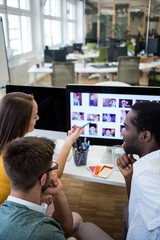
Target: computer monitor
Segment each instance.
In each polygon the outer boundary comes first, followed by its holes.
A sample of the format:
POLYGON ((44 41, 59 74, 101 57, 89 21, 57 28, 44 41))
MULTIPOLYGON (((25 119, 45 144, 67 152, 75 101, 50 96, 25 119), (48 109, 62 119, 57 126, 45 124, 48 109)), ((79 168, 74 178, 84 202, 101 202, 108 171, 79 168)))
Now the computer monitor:
POLYGON ((66 56, 67 54, 66 49, 45 49, 44 52, 44 60, 46 63, 59 62, 66 62, 66 56))
POLYGON ((154 54, 152 55, 157 54, 158 50, 158 38, 148 38, 148 43, 147 54, 154 54))
POLYGON ((108 50, 108 61, 111 62, 117 62, 119 57, 122 56, 127 56, 127 48, 126 46, 124 47, 109 47, 108 50))
POLYGON ((84 44, 80 43, 74 43, 73 46, 73 50, 78 52, 81 53, 82 51, 82 45, 84 44))
POLYGON ((13 85, 6 85, 6 93, 15 92, 23 92, 29 94, 33 94, 34 98, 38 105, 38 114, 40 118, 37 122, 35 128, 38 129, 48 130, 55 131, 65 132, 67 131, 66 118, 66 88, 50 87, 31 86, 13 85))
POLYGON ((49 49, 45 49, 44 52, 44 62, 48 63, 52 63, 53 61, 53 50, 49 49))
POLYGON ((140 87, 128 86, 118 87, 114 86, 84 85, 67 85, 66 91, 67 103, 67 128, 69 129, 75 124, 78 126, 82 126, 87 123, 89 123, 84 129, 83 133, 80 137, 85 137, 90 140, 91 144, 99 145, 112 146, 118 144, 122 144, 122 132, 124 120, 126 115, 134 103, 142 101, 155 101, 160 102, 160 88, 152 87, 140 87))

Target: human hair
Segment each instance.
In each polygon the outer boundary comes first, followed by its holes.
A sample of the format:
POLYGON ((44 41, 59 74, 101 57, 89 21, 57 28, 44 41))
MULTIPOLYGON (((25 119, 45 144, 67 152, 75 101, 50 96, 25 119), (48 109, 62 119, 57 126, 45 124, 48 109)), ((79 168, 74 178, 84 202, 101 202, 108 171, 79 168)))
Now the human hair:
POLYGON ((2 157, 5 170, 9 178, 12 187, 24 191, 26 191, 32 188, 36 183, 39 177, 46 171, 51 167, 52 157, 54 153, 55 145, 53 141, 49 139, 41 137, 42 138, 30 136, 32 137, 27 137, 17 138, 6 144, 2 153, 2 157))
POLYGON ((29 125, 32 113, 33 103, 34 98, 32 95, 20 92, 13 92, 7 94, 1 99, 0 104, 0 152, 2 152, 2 150, 6 143, 10 141, 15 138, 24 136, 27 132, 29 125))
POLYGON ((158 144, 160 143, 160 126, 159 122, 160 116, 160 103, 153 101, 154 102, 145 101, 143 102, 135 103, 132 107, 131 109, 135 111, 136 111, 137 115, 131 120, 132 124, 136 127, 137 131, 145 131, 145 130, 149 131, 154 135, 155 139, 158 144))

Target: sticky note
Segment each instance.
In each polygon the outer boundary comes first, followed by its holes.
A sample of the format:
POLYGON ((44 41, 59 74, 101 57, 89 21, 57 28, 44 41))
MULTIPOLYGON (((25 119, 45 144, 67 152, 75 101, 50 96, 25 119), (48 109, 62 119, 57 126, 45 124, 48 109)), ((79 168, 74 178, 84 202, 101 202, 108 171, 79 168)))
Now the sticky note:
POLYGON ((99 172, 97 176, 100 177, 104 178, 108 178, 109 176, 113 171, 113 169, 105 167, 106 168, 101 169, 103 170, 99 172))

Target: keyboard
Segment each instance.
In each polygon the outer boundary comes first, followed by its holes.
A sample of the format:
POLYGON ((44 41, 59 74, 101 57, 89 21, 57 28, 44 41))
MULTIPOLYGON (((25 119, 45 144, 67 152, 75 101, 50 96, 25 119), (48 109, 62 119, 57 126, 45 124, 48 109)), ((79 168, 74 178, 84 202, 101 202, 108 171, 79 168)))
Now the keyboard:
POLYGON ((117 63, 108 63, 104 64, 92 64, 91 66, 95 68, 106 68, 117 67, 118 66, 117 63))

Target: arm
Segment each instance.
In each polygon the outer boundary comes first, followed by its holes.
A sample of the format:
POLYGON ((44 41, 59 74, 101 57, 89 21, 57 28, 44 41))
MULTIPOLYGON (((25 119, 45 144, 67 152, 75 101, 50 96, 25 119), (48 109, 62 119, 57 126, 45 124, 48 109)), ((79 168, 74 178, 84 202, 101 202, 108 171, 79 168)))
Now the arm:
POLYGON ((56 161, 57 161, 58 165, 58 169, 53 171, 54 172, 56 172, 59 178, 62 176, 65 165, 66 162, 72 146, 73 144, 80 135, 81 134, 83 130, 80 128, 73 128, 69 131, 68 132, 68 136, 65 138, 63 146, 60 153, 59 154, 56 161))
POLYGON ((56 174, 54 172, 54 176, 52 173, 52 182, 50 186, 46 189, 45 194, 49 194, 52 196, 54 207, 54 211, 52 217, 59 222, 60 225, 64 232, 65 236, 70 235, 72 231, 73 227, 73 220, 72 213, 65 195, 63 189, 62 183, 61 182, 58 178, 56 174))
POLYGON ((136 159, 133 158, 133 155, 127 154, 126 153, 124 154, 120 157, 117 160, 117 165, 120 171, 124 177, 125 179, 127 191, 128 197, 129 200, 130 195, 131 185, 133 170, 133 165, 136 160, 136 159))

